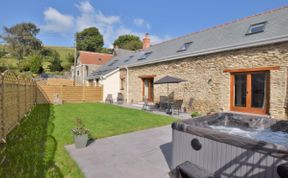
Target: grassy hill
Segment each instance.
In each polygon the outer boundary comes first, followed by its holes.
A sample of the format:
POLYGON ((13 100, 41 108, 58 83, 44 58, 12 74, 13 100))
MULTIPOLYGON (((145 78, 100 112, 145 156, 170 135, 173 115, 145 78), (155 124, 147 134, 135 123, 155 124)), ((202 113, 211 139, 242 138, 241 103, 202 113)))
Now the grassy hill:
POLYGON ((70 47, 66 47, 54 46, 45 46, 45 47, 56 50, 60 55, 60 58, 62 62, 61 64, 63 65, 61 66, 65 66, 69 64, 69 63, 66 58, 66 57, 69 53, 73 55, 74 54, 74 50, 76 49, 70 47))
POLYGON ((45 46, 45 47, 56 50, 60 55, 60 57, 63 62, 65 61, 65 57, 66 57, 68 53, 74 54, 74 48, 68 47, 52 46, 45 46))
MULTIPOLYGON (((60 58, 62 62, 62 66, 65 66, 69 64, 69 63, 66 58, 66 57, 69 53, 73 55, 74 53, 74 48, 69 47, 51 46, 45 46, 45 47, 56 50, 60 55, 60 58)), ((18 60, 16 58, 12 57, 2 57, 4 58, 0 58, 0 67, 2 66, 6 66, 10 68, 11 69, 15 69, 16 71, 18 67, 17 64, 18 60)), ((0 49, 2 49, 5 47, 0 45, 0 49)), ((45 68, 46 63, 44 62, 43 64, 45 68)))

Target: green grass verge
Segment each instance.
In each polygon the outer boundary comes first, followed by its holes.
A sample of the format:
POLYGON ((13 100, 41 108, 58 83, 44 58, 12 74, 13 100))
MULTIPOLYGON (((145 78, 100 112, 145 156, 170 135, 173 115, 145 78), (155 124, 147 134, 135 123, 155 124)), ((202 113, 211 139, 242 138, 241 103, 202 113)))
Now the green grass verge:
POLYGON ((2 145, 0 149, 0 177, 76 177, 84 177, 75 162, 71 158, 63 146, 74 142, 71 130, 75 125, 75 118, 79 116, 90 131, 93 138, 101 138, 149 128, 171 124, 174 120, 173 118, 154 114, 147 112, 131 109, 122 108, 114 105, 96 104, 90 104, 67 104, 54 106, 50 105, 38 105, 24 121, 20 126, 14 129, 8 137, 6 146, 2 145), (4 157, 6 157, 5 161, 1 162, 4 157))

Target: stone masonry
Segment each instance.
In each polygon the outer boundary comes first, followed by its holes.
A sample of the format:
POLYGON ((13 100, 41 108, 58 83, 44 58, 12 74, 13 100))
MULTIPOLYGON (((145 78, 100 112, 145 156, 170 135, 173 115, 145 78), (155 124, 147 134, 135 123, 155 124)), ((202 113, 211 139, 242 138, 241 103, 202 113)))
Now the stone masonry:
MULTIPOLYGON (((183 105, 190 111, 196 111, 204 114, 213 111, 217 112, 222 111, 229 111, 230 106, 230 73, 224 72, 227 69, 233 69, 250 68, 265 67, 280 66, 280 70, 274 70, 270 71, 270 88, 269 113, 272 117, 279 118, 287 118, 286 110, 287 90, 288 42, 257 47, 237 50, 206 55, 159 63, 129 68, 127 81, 126 69, 121 69, 121 78, 124 78, 124 88, 122 92, 127 101, 126 93, 127 89, 126 83, 128 80, 128 103, 136 103, 142 101, 142 79, 138 76, 149 75, 156 75, 155 81, 167 75, 178 77, 188 81, 178 84, 169 84, 169 91, 174 93, 174 99, 184 99, 183 105)), ((167 95, 167 85, 154 85, 154 103, 159 102, 159 97, 163 95, 167 95)))

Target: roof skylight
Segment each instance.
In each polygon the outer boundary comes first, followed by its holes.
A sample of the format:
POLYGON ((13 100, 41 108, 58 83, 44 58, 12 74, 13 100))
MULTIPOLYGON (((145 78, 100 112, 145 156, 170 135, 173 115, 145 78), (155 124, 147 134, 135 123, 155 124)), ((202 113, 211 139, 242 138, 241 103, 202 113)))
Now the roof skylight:
POLYGON ((147 58, 153 53, 151 52, 147 52, 143 54, 138 60, 142 60, 147 58))
POLYGON ((108 66, 111 66, 118 62, 118 60, 115 60, 111 62, 108 66))
POLYGON ((129 61, 130 59, 134 57, 134 55, 130 55, 132 56, 129 56, 129 58, 123 61, 125 62, 125 63, 129 61))
POLYGON ((183 44, 177 52, 185 51, 190 47, 193 42, 187 42, 183 44))
POLYGON ((255 24, 250 25, 250 26, 246 34, 247 35, 259 33, 264 32, 265 26, 267 22, 263 22, 255 24))

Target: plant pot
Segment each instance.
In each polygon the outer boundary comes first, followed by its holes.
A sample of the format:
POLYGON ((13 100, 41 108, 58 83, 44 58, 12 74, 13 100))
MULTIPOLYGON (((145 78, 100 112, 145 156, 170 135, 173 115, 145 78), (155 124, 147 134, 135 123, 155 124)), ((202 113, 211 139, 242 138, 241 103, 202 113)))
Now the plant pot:
POLYGON ((77 149, 81 148, 85 148, 88 142, 88 134, 84 134, 82 135, 74 135, 74 140, 75 146, 77 149))

